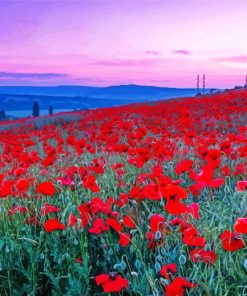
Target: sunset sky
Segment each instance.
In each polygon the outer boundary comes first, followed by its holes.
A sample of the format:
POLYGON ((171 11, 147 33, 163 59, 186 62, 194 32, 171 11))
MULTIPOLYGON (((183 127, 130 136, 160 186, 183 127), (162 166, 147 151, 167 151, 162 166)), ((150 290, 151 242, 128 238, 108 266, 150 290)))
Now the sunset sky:
POLYGON ((197 74, 206 74, 206 87, 230 87, 244 84, 247 71, 247 40, 246 36, 247 20, 247 0, 224 0, 214 1, 206 0, 186 1, 170 0, 156 1, 148 0, 138 1, 134 0, 126 1, 117 0, 111 1, 98 1, 86 0, 76 1, 68 0, 50 1, 32 0, 24 1, 0 0, 0 85, 54 85, 69 84, 102 86, 122 84, 135 84, 174 87, 195 87, 197 74))

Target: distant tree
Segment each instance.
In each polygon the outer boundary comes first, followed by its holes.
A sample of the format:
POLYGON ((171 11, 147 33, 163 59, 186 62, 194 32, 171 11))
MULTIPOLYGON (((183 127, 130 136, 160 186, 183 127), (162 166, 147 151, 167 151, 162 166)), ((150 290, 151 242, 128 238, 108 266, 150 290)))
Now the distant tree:
POLYGON ((39 110, 40 112, 39 105, 38 101, 34 101, 33 104, 33 116, 35 117, 39 116, 39 110))
POLYGON ((2 120, 6 119, 6 114, 4 110, 1 110, 0 113, 0 120, 2 120))
POLYGON ((52 115, 53 113, 53 106, 51 104, 49 107, 49 115, 52 115))

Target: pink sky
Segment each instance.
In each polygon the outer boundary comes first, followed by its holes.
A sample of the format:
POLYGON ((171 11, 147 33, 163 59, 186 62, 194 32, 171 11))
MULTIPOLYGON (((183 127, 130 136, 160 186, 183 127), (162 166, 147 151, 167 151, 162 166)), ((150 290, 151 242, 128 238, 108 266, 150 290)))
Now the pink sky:
POLYGON ((247 71, 247 40, 246 36, 247 20, 247 0, 227 0, 215 1, 205 0, 189 1, 167 0, 159 1, 149 0, 137 1, 133 0, 127 1, 116 0, 112 1, 74 1, 70 0, 50 1, 33 0, 25 1, 1 1, 0 2, 0 85, 52 85, 69 84, 92 85, 98 86, 135 83, 136 84, 175 87, 195 87, 196 75, 206 73, 206 83, 208 87, 230 87, 244 84, 247 71))

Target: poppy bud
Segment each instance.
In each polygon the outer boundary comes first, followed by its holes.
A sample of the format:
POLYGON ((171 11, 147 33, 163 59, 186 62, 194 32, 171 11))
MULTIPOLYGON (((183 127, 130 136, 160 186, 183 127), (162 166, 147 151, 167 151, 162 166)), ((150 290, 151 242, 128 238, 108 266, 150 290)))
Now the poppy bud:
POLYGON ((139 270, 140 269, 142 264, 141 264, 140 260, 137 259, 135 262, 135 267, 139 270))
POLYGON ((132 271, 131 274, 132 276, 137 277, 138 277, 138 273, 134 271, 132 271))
POLYGON ((118 270, 120 268, 120 264, 116 263, 118 264, 114 264, 113 269, 118 270))
POLYGON ((159 272, 161 268, 161 267, 160 263, 156 262, 154 267, 155 267, 156 272, 159 273, 159 272))
POLYGON ((230 188, 227 186, 224 187, 224 192, 227 193, 231 192, 230 191, 230 188))
POLYGON ((155 239, 158 240, 160 240, 161 236, 161 232, 160 231, 156 231, 155 235, 155 239))
POLYGON ((247 272, 247 259, 245 259, 244 262, 244 267, 247 272))
POLYGON ((160 281, 163 286, 167 286, 168 285, 168 281, 165 279, 161 277, 160 280, 160 281))
POLYGON ((6 254, 9 253, 9 249, 7 245, 5 248, 5 252, 6 254))
POLYGON ((180 265, 184 265, 186 262, 186 258, 182 253, 179 257, 179 261, 180 265))
POLYGON ((124 271, 126 268, 126 264, 124 260, 122 260, 120 264, 121 269, 124 271))
POLYGON ((45 256, 42 252, 40 255, 40 259, 42 260, 46 257, 45 256))

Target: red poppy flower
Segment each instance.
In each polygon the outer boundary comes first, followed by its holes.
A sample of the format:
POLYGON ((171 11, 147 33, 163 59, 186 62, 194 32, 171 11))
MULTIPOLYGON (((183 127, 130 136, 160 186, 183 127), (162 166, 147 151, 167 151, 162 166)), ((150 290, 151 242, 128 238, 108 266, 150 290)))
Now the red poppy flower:
POLYGON ((45 231, 49 232, 49 233, 54 231, 57 230, 65 230, 65 225, 60 222, 59 222, 57 218, 53 218, 55 219, 49 219, 44 223, 44 227, 45 231))
POLYGON ((172 264, 166 264, 168 265, 162 266, 162 268, 160 270, 160 275, 165 278, 169 278, 169 274, 172 273, 174 274, 176 272, 177 268, 176 264, 174 263, 170 263, 172 264))
POLYGON ((16 183, 15 185, 18 190, 24 192, 26 192, 29 186, 29 180, 27 179, 19 179, 16 183))
POLYGON ((164 208, 169 214, 174 215, 181 215, 185 213, 188 213, 188 207, 184 204, 178 201, 170 201, 169 203, 168 201, 164 208))
POLYGON ((244 181, 239 181, 237 182, 236 191, 241 192, 247 190, 247 180, 242 180, 244 181))
POLYGON ((193 162, 192 160, 183 160, 177 164, 175 170, 176 174, 179 175, 183 173, 183 172, 187 172, 192 168, 193 162))
POLYGON ((183 296, 186 288, 193 288, 197 286, 197 284, 191 283, 186 280, 186 278, 180 277, 176 277, 173 282, 165 287, 166 296, 183 296))
POLYGON ((87 226, 89 222, 89 218, 91 217, 91 213, 90 211, 89 204, 87 203, 83 204, 78 206, 78 211, 80 212, 81 220, 81 226, 82 228, 87 226))
POLYGON ((198 203, 193 203, 189 205, 188 209, 188 213, 190 213, 195 219, 199 219, 200 217, 199 211, 200 209, 198 203))
POLYGON ((104 221, 100 218, 98 218, 94 220, 93 225, 92 227, 88 229, 89 232, 95 234, 99 234, 103 232, 104 231, 105 231, 109 230, 109 226, 107 225, 105 225, 104 221))
POLYGON ((88 189, 92 191, 93 192, 99 192, 99 187, 96 182, 96 178, 92 175, 88 175, 90 176, 87 176, 85 180, 83 182, 83 186, 88 189))
POLYGON ((118 243, 123 247, 127 246, 130 242, 130 234, 128 233, 119 233, 119 239, 118 243))
POLYGON ((224 183, 224 179, 222 178, 219 178, 212 180, 206 183, 208 187, 212 188, 216 188, 221 187, 224 183))
POLYGON ((24 207, 18 206, 13 206, 8 212, 9 215, 12 215, 16 213, 24 213, 28 212, 28 209, 24 207))
POLYGON ((240 234, 247 234, 247 217, 245 218, 237 218, 236 223, 235 221, 234 228, 235 232, 239 233, 240 234))
POLYGON ((167 202, 172 201, 172 202, 176 202, 180 200, 181 199, 186 199, 187 197, 187 191, 182 187, 178 185, 170 184, 169 184, 162 189, 162 193, 165 198, 166 198, 167 202))
POLYGON ((230 231, 229 230, 225 230, 220 236, 220 239, 222 243, 222 247, 227 251, 228 251, 232 252, 240 249, 246 246, 242 238, 238 237, 238 234, 230 231))
POLYGON ((69 216, 68 221, 68 227, 72 227, 76 224, 77 220, 76 216, 75 215, 71 213, 69 216))
POLYGON ((183 231, 182 235, 182 239, 183 243, 187 245, 187 246, 204 247, 206 242, 204 238, 199 236, 199 232, 193 227, 191 227, 183 231))
POLYGON ((164 229, 164 225, 165 219, 162 215, 158 214, 155 214, 150 217, 149 227, 150 226, 151 231, 155 233, 156 231, 164 229))
POLYGON ((63 177, 61 177, 57 179, 57 182, 61 182, 62 186, 71 186, 71 187, 75 185, 75 182, 67 176, 63 177))
POLYGON ((75 258, 75 262, 79 263, 81 266, 83 263, 83 262, 82 258, 78 257, 79 258, 75 258))
POLYGON ((50 203, 45 203, 43 207, 41 207, 41 211, 40 214, 41 216, 49 214, 49 213, 53 213, 53 212, 55 213, 60 212, 60 208, 57 207, 49 204, 50 203))
POLYGON ((3 181, 1 184, 0 189, 0 198, 4 198, 11 194, 12 193, 12 189, 14 182, 13 180, 5 180, 7 181, 3 181))
POLYGON ((94 277, 97 285, 102 285, 102 287, 105 293, 115 292, 119 292, 123 289, 128 287, 128 280, 123 278, 122 276, 118 275, 114 272, 110 272, 109 274, 102 274, 94 277))
POLYGON ((106 224, 113 228, 114 230, 118 232, 122 231, 122 226, 116 219, 112 218, 107 218, 106 220, 106 224))
POLYGON ((209 263, 212 264, 216 261, 217 257, 217 256, 213 250, 209 251, 205 251, 204 249, 194 249, 196 250, 191 250, 190 253, 191 259, 195 262, 199 262, 199 260, 201 260, 205 263, 209 263))
POLYGON ((55 186, 50 181, 46 181, 41 183, 36 187, 36 192, 45 195, 52 196, 50 197, 54 196, 54 195, 56 191, 55 186))
POLYGON ((131 229, 135 228, 135 224, 132 219, 129 215, 127 215, 123 217, 123 224, 127 227, 131 228, 131 229))
POLYGON ((25 224, 29 224, 32 225, 30 224, 39 225, 40 223, 40 221, 36 218, 38 217, 33 216, 29 218, 27 218, 24 222, 25 224))

